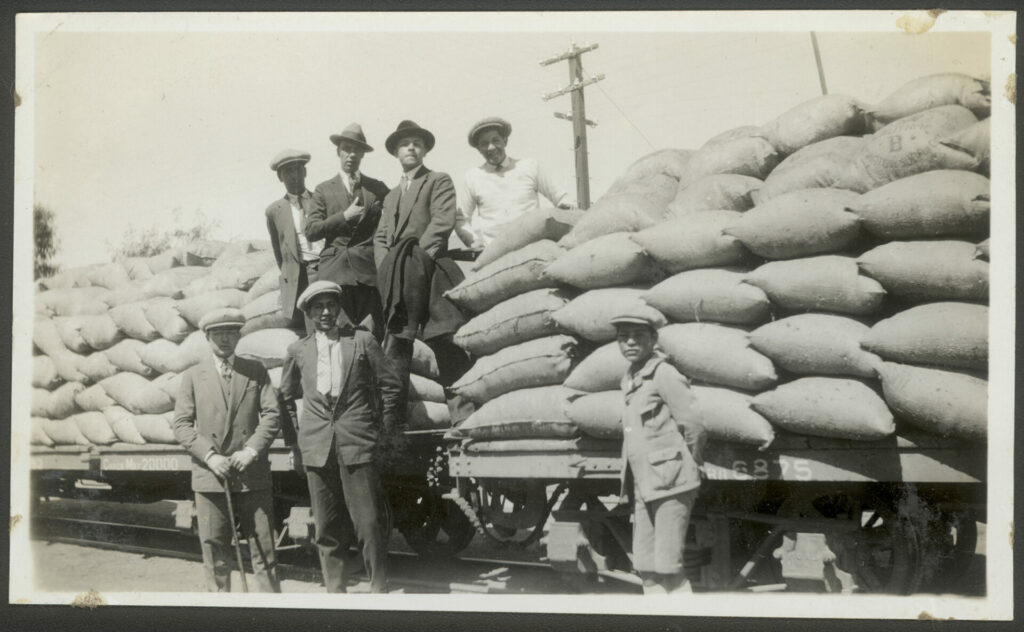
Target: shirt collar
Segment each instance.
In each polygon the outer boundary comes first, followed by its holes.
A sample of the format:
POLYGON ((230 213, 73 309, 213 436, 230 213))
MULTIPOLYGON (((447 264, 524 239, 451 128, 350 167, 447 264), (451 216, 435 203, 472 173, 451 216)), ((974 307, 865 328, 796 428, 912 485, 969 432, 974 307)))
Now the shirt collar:
POLYGON ((485 161, 483 169, 487 171, 496 172, 509 169, 512 165, 512 159, 507 154, 505 158, 499 166, 495 166, 490 163, 485 161))
POLYGON ((285 199, 293 203, 298 202, 309 197, 310 197, 310 193, 307 189, 298 195, 294 195, 290 193, 286 193, 285 199))
POLYGON ((422 162, 419 166, 407 172, 403 171, 402 178, 405 178, 411 181, 417 177, 424 168, 422 162))
POLYGON ((226 358, 223 358, 216 356, 215 357, 216 364, 219 369, 225 364, 233 367, 235 363, 235 355, 233 354, 226 358))
POLYGON ((337 328, 333 331, 339 332, 339 336, 333 340, 324 332, 317 330, 314 333, 314 337, 318 344, 327 344, 331 343, 336 342, 340 339, 340 333, 337 328))
POLYGON ((342 180, 346 183, 356 183, 360 182, 361 178, 361 173, 359 170, 354 174, 350 176, 349 174, 340 169, 339 170, 339 174, 342 180))
POLYGON ((657 366, 668 358, 661 351, 656 349, 652 355, 642 366, 637 368, 631 367, 630 372, 631 375, 643 378, 651 377, 657 368, 657 366))

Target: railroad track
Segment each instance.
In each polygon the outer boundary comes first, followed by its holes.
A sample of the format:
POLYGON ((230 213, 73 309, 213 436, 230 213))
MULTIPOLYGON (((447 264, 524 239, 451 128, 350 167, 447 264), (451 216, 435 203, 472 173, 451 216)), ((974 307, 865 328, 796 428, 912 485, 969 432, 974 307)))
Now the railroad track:
MULTIPOLYGON (((591 592, 614 593, 639 592, 638 580, 625 573, 610 573, 604 578, 611 581, 582 583, 576 578, 560 576, 546 563, 470 556, 425 562, 414 553, 391 549, 389 553, 389 584, 392 590, 401 589, 408 593, 544 594, 591 592)), ((32 518, 32 539, 106 549, 138 554, 182 559, 195 562, 202 562, 198 540, 194 534, 179 529, 84 518, 39 514, 32 518)), ((280 578, 309 582, 320 582, 320 573, 315 552, 299 547, 282 547, 278 554, 278 570, 280 578)), ((350 587, 369 580, 363 572, 348 579, 350 587)))

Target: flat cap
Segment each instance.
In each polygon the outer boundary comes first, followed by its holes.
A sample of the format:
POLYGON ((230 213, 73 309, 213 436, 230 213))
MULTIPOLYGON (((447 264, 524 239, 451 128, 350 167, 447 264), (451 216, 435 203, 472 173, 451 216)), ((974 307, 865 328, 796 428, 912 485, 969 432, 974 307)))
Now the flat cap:
POLYGON ((340 285, 334 282, 325 280, 319 280, 310 284, 301 294, 297 300, 297 306, 300 310, 305 311, 307 306, 315 296, 325 293, 332 293, 339 296, 343 293, 340 285))
POLYGON ((278 153, 270 163, 271 169, 276 172, 284 165, 294 162, 300 162, 304 164, 309 162, 311 156, 308 152, 292 149, 285 149, 278 153))
POLYGON ((208 312, 202 317, 199 323, 199 329, 205 332, 214 329, 234 328, 239 329, 244 325, 246 321, 245 317, 239 309, 233 308, 219 308, 208 312))
POLYGON ((502 136, 506 138, 511 134, 511 124, 507 121, 499 117, 489 117, 476 122, 468 133, 468 142, 471 147, 476 147, 476 136, 481 132, 488 129, 498 129, 502 136))
POLYGON ((666 324, 666 318, 657 310, 644 303, 638 301, 629 305, 618 314, 612 317, 609 322, 613 325, 624 324, 637 324, 646 325, 654 329, 658 329, 666 324))

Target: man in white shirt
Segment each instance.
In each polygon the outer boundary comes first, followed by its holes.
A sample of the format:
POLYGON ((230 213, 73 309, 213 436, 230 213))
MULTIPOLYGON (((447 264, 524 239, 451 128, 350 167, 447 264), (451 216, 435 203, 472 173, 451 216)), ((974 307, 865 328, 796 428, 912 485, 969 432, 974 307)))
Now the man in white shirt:
POLYGON ((287 148, 276 155, 270 165, 286 189, 285 196, 268 206, 265 212, 268 232, 277 264, 280 270, 281 314, 294 327, 300 328, 304 326, 309 330, 310 323, 306 322, 302 311, 296 308, 296 298, 309 284, 317 279, 317 268, 324 240, 309 240, 305 233, 308 216, 313 207, 312 195, 305 187, 306 164, 310 159, 310 153, 287 148))
POLYGON ((511 130, 510 122, 498 117, 490 117, 477 122, 469 132, 468 141, 485 159, 484 164, 470 169, 465 174, 456 220, 456 233, 467 247, 482 249, 498 234, 500 226, 529 211, 539 208, 539 195, 544 195, 555 207, 567 209, 573 206, 566 192, 554 183, 532 158, 517 159, 507 156, 505 149, 511 130))
POLYGON ((334 282, 320 280, 310 285, 298 300, 299 307, 307 312, 315 327, 312 333, 288 346, 279 389, 287 414, 282 428, 285 444, 292 446, 296 464, 305 470, 315 525, 315 543, 318 548, 325 585, 328 592, 346 592, 345 568, 347 548, 358 539, 369 576, 371 592, 386 592, 387 569, 388 506, 378 466, 398 431, 401 382, 374 337, 367 331, 352 327, 341 311, 344 289, 334 282), (301 417, 296 417, 298 399, 303 401, 301 417))

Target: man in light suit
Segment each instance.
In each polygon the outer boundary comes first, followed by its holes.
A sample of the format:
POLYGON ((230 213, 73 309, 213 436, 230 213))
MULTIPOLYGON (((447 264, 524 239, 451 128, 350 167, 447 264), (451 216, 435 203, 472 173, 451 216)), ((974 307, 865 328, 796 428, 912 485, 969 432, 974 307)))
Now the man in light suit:
MULTIPOLYGON (((450 344, 451 334, 466 320, 455 305, 443 297, 443 290, 462 281, 462 273, 446 255, 449 237, 454 229, 456 217, 456 199, 454 186, 448 174, 429 170, 422 162, 435 143, 434 134, 411 121, 403 120, 384 142, 388 152, 397 158, 403 170, 401 181, 384 199, 381 219, 374 241, 374 253, 378 271, 378 286, 382 294, 385 328, 384 353, 395 367, 407 391, 414 338, 421 337, 427 342, 436 337, 440 344, 434 349, 439 361, 460 355, 461 351, 450 344), (440 278, 448 284, 435 283, 440 278)), ((456 361, 442 369, 443 384, 448 385, 456 378, 464 362, 456 361)))
POLYGON ((372 334, 352 326, 341 312, 342 288, 334 282, 318 280, 299 297, 299 305, 313 321, 316 331, 289 346, 282 372, 280 392, 292 422, 284 425, 285 442, 299 448, 296 462, 305 468, 323 577, 327 592, 345 592, 344 572, 346 551, 353 540, 351 527, 360 542, 372 592, 386 592, 388 521, 387 500, 374 459, 382 440, 396 430, 400 382, 372 334), (301 418, 295 419, 296 399, 303 399, 301 418))
POLYGON ((382 202, 390 189, 384 183, 361 173, 359 168, 364 154, 372 151, 359 124, 353 123, 338 134, 332 134, 329 139, 335 144, 340 166, 339 173, 330 179, 316 186, 313 196, 313 207, 305 229, 308 240, 325 240, 325 246, 320 255, 318 278, 338 283, 343 289, 343 307, 352 323, 362 323, 369 315, 373 320, 371 328, 379 336, 381 332, 380 298, 376 286, 376 271, 373 240, 381 215, 382 202))
POLYGON ((324 239, 307 239, 306 230, 313 207, 313 197, 305 186, 306 164, 310 159, 309 153, 288 148, 276 155, 270 165, 284 185, 286 192, 285 196, 268 206, 265 213, 272 248, 280 271, 281 315, 295 327, 305 326, 309 330, 310 323, 305 323, 303 314, 296 306, 296 298, 310 283, 318 278, 317 267, 324 244, 324 239))
POLYGON ((239 310, 225 307, 206 314, 199 323, 210 344, 213 355, 184 372, 176 403, 173 427, 175 438, 192 455, 192 480, 207 587, 212 592, 230 592, 230 550, 234 528, 229 519, 225 485, 229 485, 233 498, 234 510, 248 541, 257 587, 260 592, 280 592, 276 571, 269 448, 279 429, 278 400, 264 367, 257 362, 236 357, 234 353, 245 318, 239 310))

